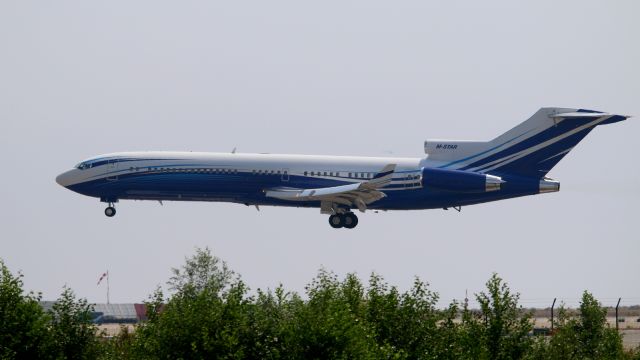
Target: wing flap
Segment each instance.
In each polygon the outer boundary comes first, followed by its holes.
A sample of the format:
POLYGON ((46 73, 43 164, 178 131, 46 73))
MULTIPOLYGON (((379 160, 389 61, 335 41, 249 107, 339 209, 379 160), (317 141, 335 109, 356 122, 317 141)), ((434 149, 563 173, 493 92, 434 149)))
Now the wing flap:
POLYGON ((369 181, 330 187, 310 189, 284 188, 278 188, 270 189, 265 191, 266 196, 283 200, 294 201, 328 201, 347 206, 356 207, 362 211, 366 210, 366 205, 387 196, 378 189, 390 183, 397 164, 388 164, 369 181))

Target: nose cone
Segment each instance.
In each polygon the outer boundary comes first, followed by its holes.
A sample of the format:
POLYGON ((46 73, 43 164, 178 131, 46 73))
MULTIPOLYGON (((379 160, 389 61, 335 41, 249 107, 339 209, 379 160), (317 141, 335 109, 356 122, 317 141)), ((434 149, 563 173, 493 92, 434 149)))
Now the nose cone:
POLYGON ((56 182, 60 185, 64 187, 67 187, 72 184, 72 182, 74 170, 70 170, 61 174, 56 177, 56 182))

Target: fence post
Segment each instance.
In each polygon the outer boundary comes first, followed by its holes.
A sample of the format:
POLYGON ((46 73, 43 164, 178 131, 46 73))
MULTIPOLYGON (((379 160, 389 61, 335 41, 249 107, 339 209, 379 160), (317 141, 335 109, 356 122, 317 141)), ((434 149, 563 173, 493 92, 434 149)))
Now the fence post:
POLYGON ((554 297, 551 309, 551 333, 553 333, 554 327, 554 309, 556 301, 556 297, 555 299, 554 297))
POLYGON ((622 298, 619 298, 615 309, 615 316, 616 326, 616 330, 619 330, 618 314, 619 306, 621 299, 622 298))

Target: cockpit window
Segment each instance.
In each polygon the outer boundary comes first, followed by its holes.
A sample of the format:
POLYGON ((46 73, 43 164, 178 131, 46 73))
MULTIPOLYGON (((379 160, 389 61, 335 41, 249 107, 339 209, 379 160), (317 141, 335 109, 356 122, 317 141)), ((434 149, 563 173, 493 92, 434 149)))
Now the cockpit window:
POLYGON ((88 169, 92 167, 92 164, 87 162, 82 162, 75 166, 77 169, 82 170, 88 169))

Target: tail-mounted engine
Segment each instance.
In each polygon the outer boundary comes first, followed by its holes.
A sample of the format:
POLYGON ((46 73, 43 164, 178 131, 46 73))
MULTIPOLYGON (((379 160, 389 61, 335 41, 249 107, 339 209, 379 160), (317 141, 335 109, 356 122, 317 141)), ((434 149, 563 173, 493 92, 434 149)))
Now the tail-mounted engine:
POLYGON ((423 168, 422 173, 422 184, 424 188, 431 188, 435 189, 455 192, 476 193, 495 191, 501 190, 501 185, 504 181, 500 177, 491 175, 465 171, 457 170, 449 170, 434 168, 423 168))

